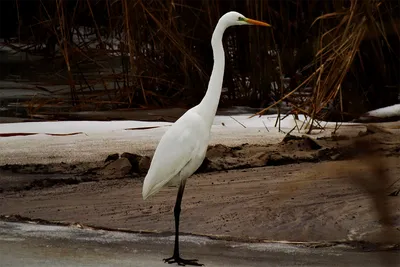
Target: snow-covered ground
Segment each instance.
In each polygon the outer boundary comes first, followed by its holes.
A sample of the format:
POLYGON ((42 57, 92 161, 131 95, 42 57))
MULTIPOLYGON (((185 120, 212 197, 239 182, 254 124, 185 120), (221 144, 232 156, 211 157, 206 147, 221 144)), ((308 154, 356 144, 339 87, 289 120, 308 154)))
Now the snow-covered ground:
POLYGON ((400 104, 396 104, 394 105, 385 107, 370 111, 364 114, 360 117, 360 120, 365 121, 371 119, 381 118, 400 117, 400 104))
MULTIPOLYGON (((171 124, 166 122, 120 121, 62 121, 58 122, 31 122, 0 124, 0 165, 9 164, 76 162, 87 162, 104 160, 108 154, 128 152, 140 154, 151 155, 161 137, 171 124), (9 136, 18 133, 32 133, 32 135, 20 136, 9 136)), ((236 116, 216 116, 212 130, 211 144, 240 145, 245 143, 252 144, 271 144, 280 142, 285 134, 295 128, 291 133, 301 135, 305 133, 305 128, 300 131, 295 127, 301 128, 304 119, 302 115, 297 122, 290 116, 281 121, 281 132, 275 125, 276 115, 249 118, 248 114, 236 116)), ((339 133, 351 133, 356 134, 365 127, 353 123, 349 123, 339 129, 339 133), (355 127, 359 129, 355 131, 355 127)), ((330 136, 335 127, 335 123, 320 123, 326 127, 324 131, 314 130, 312 136, 330 136)))

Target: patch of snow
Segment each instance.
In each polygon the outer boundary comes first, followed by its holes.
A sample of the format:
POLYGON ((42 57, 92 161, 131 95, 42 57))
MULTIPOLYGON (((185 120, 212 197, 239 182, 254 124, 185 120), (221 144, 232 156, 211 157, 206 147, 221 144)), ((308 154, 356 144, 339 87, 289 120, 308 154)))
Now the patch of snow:
MULTIPOLYGON (((0 137, 0 165, 11 164, 43 164, 65 162, 69 163, 103 161, 109 154, 127 152, 145 155, 152 155, 160 139, 172 123, 165 122, 127 121, 57 121, 53 122, 29 122, 0 124, 0 134, 15 133, 38 133, 33 135, 0 137), (69 134, 71 133, 79 133, 74 135, 53 136, 48 134, 69 134)), ((241 145, 245 143, 263 145, 279 143, 288 132, 297 135, 302 135, 306 133, 306 128, 299 131, 295 129, 296 125, 300 128, 306 118, 301 115, 297 121, 291 115, 281 121, 281 132, 275 125, 277 115, 272 115, 249 118, 249 115, 237 115, 233 116, 216 116, 211 131, 210 145, 221 144, 229 146, 241 145)), ((312 137, 330 136, 336 123, 319 122, 327 128, 324 130, 313 130, 312 137)), ((357 127, 341 127, 338 131, 356 135, 361 130, 366 128, 353 123, 357 127)))
POLYGON ((400 116, 400 104, 396 104, 394 105, 370 111, 364 114, 360 117, 360 120, 367 120, 371 118, 388 118, 393 117, 400 116))
POLYGON ((18 132, 31 133, 49 133, 58 134, 76 132, 82 132, 88 134, 93 134, 95 133, 100 134, 109 132, 122 131, 128 128, 152 127, 156 127, 168 125, 172 123, 157 122, 129 121, 58 121, 54 122, 27 122, 17 123, 1 124, 0 133, 14 133, 18 132))
MULTIPOLYGON (((76 132, 82 132, 88 134, 98 134, 125 131, 129 128, 154 127, 168 126, 172 124, 168 122, 142 121, 127 121, 58 121, 36 122, 9 123, 1 124, 0 133, 14 133, 18 132, 29 133, 51 133, 58 134, 76 132)), ((235 129, 256 129, 275 128, 275 123, 278 115, 256 116, 250 119, 248 115, 224 116, 216 116, 213 123, 213 129, 226 129, 229 131, 235 129)), ((297 120, 293 119, 293 116, 289 116, 281 121, 280 125, 282 130, 290 130, 297 126, 300 128, 301 124, 308 121, 303 115, 299 115, 297 120)), ((322 125, 335 125, 335 123, 326 122, 322 125)), ((145 129, 141 131, 149 131, 155 129, 145 129)), ((135 132, 134 130, 130 130, 131 132, 135 132)))

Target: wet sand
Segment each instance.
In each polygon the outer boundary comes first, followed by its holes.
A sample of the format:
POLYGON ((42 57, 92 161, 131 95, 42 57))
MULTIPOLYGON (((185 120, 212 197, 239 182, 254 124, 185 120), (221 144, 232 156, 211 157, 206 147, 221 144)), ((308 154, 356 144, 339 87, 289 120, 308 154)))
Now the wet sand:
MULTIPOLYGON (((307 138, 287 140, 275 145, 261 146, 244 145, 238 147, 216 146, 209 149, 206 163, 199 172, 188 180, 182 206, 181 232, 220 239, 250 242, 274 240, 284 240, 294 242, 319 242, 318 246, 340 242, 361 246, 386 241, 398 248, 400 237, 400 196, 389 195, 400 188, 400 145, 399 134, 377 133, 364 134, 360 139, 377 142, 369 152, 375 154, 374 162, 378 162, 387 175, 387 181, 373 173, 373 164, 367 160, 362 160, 355 155, 349 138, 332 138, 316 140, 315 144, 307 138), (382 220, 393 222, 385 237, 381 236, 382 220)), ((140 232, 173 233, 173 210, 177 189, 172 187, 166 188, 147 201, 141 199, 141 190, 143 175, 105 176, 95 171, 90 174, 80 174, 78 178, 69 182, 39 183, 34 186, 22 187, 24 177, 35 180, 51 178, 60 181, 68 168, 36 178, 20 172, 2 168, 0 182, 3 187, 0 196, 0 215, 3 220, 13 220, 40 219, 48 222, 77 223, 95 227, 126 230, 140 232), (15 187, 6 189, 4 179, 16 181, 15 176, 20 180, 15 187)))
MULTIPOLYGON (((181 228, 181 232, 212 236, 223 236, 227 239, 252 240, 326 241, 341 240, 374 240, 381 227, 376 217, 376 212, 368 196, 363 191, 349 183, 346 166, 357 162, 339 162, 307 163, 273 167, 265 167, 225 172, 217 172, 195 175, 188 181, 183 201, 181 228)), ((0 197, 0 209, 2 215, 16 214, 30 218, 38 218, 50 221, 78 223, 100 227, 138 231, 173 232, 173 207, 176 195, 176 188, 166 188, 146 202, 141 199, 141 181, 132 179, 119 179, 83 183, 42 189, 16 192, 4 192, 0 197)), ((399 228, 400 197, 387 197, 388 203, 399 228)), ((392 175, 391 183, 400 175, 400 168, 397 158, 387 158, 392 175)), ((368 172, 367 167, 361 167, 362 171, 368 172)))

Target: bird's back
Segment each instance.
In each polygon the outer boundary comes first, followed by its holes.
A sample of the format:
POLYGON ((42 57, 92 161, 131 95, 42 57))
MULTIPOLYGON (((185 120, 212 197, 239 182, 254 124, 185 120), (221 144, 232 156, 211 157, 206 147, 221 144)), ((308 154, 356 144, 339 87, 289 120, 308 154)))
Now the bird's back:
POLYGON ((143 197, 144 199, 156 193, 165 185, 170 182, 179 182, 183 179, 186 179, 196 171, 203 161, 207 150, 210 133, 210 127, 194 109, 188 111, 172 125, 162 137, 156 149, 148 172, 145 178, 143 186, 143 197))

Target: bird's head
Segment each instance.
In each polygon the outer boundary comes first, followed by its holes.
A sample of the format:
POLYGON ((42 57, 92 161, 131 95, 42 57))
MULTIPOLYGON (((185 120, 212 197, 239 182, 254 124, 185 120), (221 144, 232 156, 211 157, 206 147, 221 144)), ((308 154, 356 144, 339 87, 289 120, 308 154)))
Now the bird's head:
POLYGON ((233 11, 231 11, 222 16, 222 17, 219 19, 224 21, 227 27, 237 25, 255 25, 271 27, 271 25, 267 23, 256 20, 251 19, 247 18, 243 15, 237 12, 233 11))

